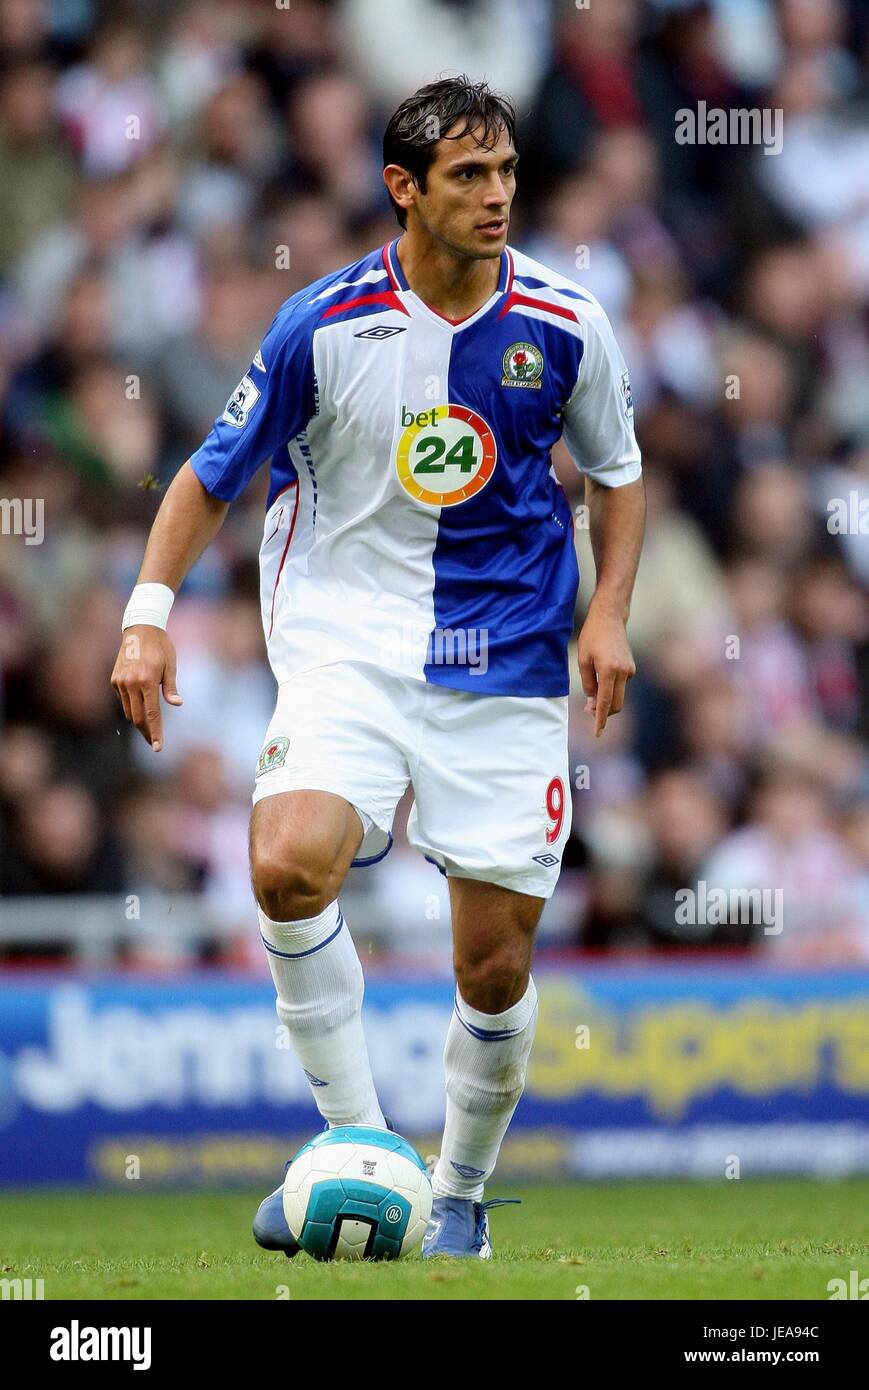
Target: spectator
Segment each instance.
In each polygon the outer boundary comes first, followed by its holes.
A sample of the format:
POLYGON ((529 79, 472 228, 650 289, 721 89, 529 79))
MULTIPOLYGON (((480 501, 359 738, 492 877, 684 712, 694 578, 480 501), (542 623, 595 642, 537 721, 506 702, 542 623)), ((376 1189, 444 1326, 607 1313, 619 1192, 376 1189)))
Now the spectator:
POLYGON ((6 272, 46 223, 69 211, 76 183, 76 162, 56 138, 52 111, 53 73, 47 63, 20 63, 8 66, 0 79, 0 181, 4 190, 4 216, 0 225, 0 272, 6 272))
POLYGON ((766 773, 758 786, 749 823, 724 839, 705 865, 705 877, 710 887, 732 890, 764 890, 781 895, 779 916, 764 922, 764 943, 789 955, 809 954, 834 959, 840 954, 850 958, 859 953, 865 941, 865 923, 860 920, 860 878, 858 865, 836 834, 829 804, 814 779, 775 768, 766 773))
POLYGON ((101 831, 100 816, 95 798, 85 786, 74 782, 58 782, 39 789, 21 805, 8 842, 4 844, 0 877, 3 895, 32 895, 120 893, 122 885, 119 854, 101 831))
MULTIPOLYGON (((868 32, 861 8, 838 0, 788 0, 746 7, 614 0, 584 8, 535 0, 293 1, 292 8, 189 0, 104 22, 103 7, 0 2, 0 174, 7 197, 0 235, 0 428, 4 533, 0 547, 1 893, 122 893, 197 902, 240 960, 252 921, 245 834, 253 767, 273 705, 274 681, 264 661, 256 557, 262 534, 264 472, 251 485, 188 578, 172 612, 183 707, 164 711, 168 738, 158 759, 125 723, 108 683, 121 615, 163 487, 202 440, 250 363, 278 306, 298 290, 396 235, 379 173, 382 120, 416 84, 471 64, 518 103, 521 161, 510 241, 597 294, 625 351, 645 464, 650 523, 628 628, 640 670, 602 741, 591 740, 575 661, 570 700, 574 825, 558 895, 543 918, 542 942, 676 950, 736 947, 838 961, 869 957, 866 827, 869 690, 867 499, 869 492, 869 235, 866 211, 868 32), (697 105, 784 108, 787 134, 780 152, 674 139, 677 112, 697 105), (784 891, 783 932, 740 921, 677 923, 675 894, 700 882, 784 891), (31 546, 6 521, 21 502, 43 505, 43 536, 31 546)), ((419 949, 445 962, 448 907, 443 879, 408 850, 399 822, 394 851, 374 878, 355 871, 351 890, 380 924, 363 949, 419 949)), ((193 960, 160 907, 144 914, 128 959, 169 965, 193 960)), ((552 461, 575 510, 582 607, 595 582, 581 477, 561 444, 552 461)))

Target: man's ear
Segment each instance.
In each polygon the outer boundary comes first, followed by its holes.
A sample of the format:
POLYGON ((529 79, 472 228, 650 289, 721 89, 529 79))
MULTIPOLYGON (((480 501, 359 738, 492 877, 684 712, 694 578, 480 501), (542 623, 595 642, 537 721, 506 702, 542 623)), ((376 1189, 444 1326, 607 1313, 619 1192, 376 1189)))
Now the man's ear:
POLYGON ((417 186, 410 172, 396 164, 391 164, 384 167, 383 174, 384 182, 391 197, 400 207, 406 211, 412 206, 414 200, 412 190, 417 186))

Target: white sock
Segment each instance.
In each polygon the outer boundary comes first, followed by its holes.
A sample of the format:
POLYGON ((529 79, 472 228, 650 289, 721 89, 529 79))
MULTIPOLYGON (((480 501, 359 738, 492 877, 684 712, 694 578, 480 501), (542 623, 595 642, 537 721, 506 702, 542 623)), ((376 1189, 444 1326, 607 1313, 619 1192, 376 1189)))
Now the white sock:
POLYGON ((315 917, 294 922, 274 922, 258 909, 260 927, 276 989, 278 1017, 286 1027, 295 1052, 311 1084, 312 1093, 321 1115, 331 1124, 369 1124, 384 1127, 384 1118, 376 1096, 362 1024, 363 972, 351 935, 336 900, 315 917))
POLYGON ((503 1137, 524 1088, 528 1060, 534 1036, 537 1014, 537 992, 531 978, 523 998, 499 1015, 484 1014, 468 1005, 457 991, 444 1054, 447 1098, 445 1127, 441 1152, 432 1180, 434 1194, 481 1200, 486 1178, 493 1172, 503 1137))

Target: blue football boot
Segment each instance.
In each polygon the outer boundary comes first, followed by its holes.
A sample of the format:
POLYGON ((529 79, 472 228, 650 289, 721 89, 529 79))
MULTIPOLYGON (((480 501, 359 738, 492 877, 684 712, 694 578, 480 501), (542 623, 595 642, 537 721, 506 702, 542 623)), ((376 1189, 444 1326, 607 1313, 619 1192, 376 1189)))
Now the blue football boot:
POLYGON ((507 1204, 519 1204, 519 1199, 492 1199, 482 1202, 459 1198, 435 1196, 433 1200, 431 1217, 422 1243, 421 1252, 423 1258, 437 1256, 491 1258, 492 1250, 489 1235, 488 1209, 507 1204))
MULTIPOLYGON (((261 1202, 253 1222, 252 1231, 256 1242, 263 1248, 270 1251, 283 1251, 288 1258, 294 1257, 300 1249, 291 1232, 285 1217, 283 1203, 283 1183, 261 1202)), ((291 1159, 285 1166, 285 1171, 290 1165, 291 1159)))
MULTIPOLYGON (((290 1231, 284 1212, 282 1183, 278 1188, 263 1200, 259 1207, 253 1222, 252 1230, 254 1238, 261 1247, 270 1251, 282 1251, 289 1258, 293 1258, 299 1251, 300 1247, 290 1231)), ((395 1133, 394 1127, 389 1117, 384 1117, 387 1129, 395 1133)), ((285 1172, 293 1160, 291 1158, 285 1166, 285 1172)), ((324 1127, 327 1131, 331 1127, 327 1123, 324 1127)))

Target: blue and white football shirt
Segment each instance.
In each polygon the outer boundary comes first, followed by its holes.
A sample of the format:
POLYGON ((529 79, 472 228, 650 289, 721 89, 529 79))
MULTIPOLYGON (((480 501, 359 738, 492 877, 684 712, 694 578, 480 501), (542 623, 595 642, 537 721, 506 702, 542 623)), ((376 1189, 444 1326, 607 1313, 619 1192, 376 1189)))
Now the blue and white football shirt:
POLYGON ((297 672, 343 660, 368 661, 425 681, 487 695, 562 696, 568 692, 567 647, 572 631, 578 579, 570 505, 551 468, 550 451, 562 433, 578 468, 606 486, 621 486, 641 476, 627 371, 606 316, 592 294, 511 248, 502 252, 497 290, 476 313, 455 323, 428 307, 409 287, 396 253, 397 240, 297 293, 281 306, 248 372, 191 463, 206 490, 223 500, 234 501, 267 458, 272 464, 261 552, 262 612, 270 662, 279 683, 297 672))

